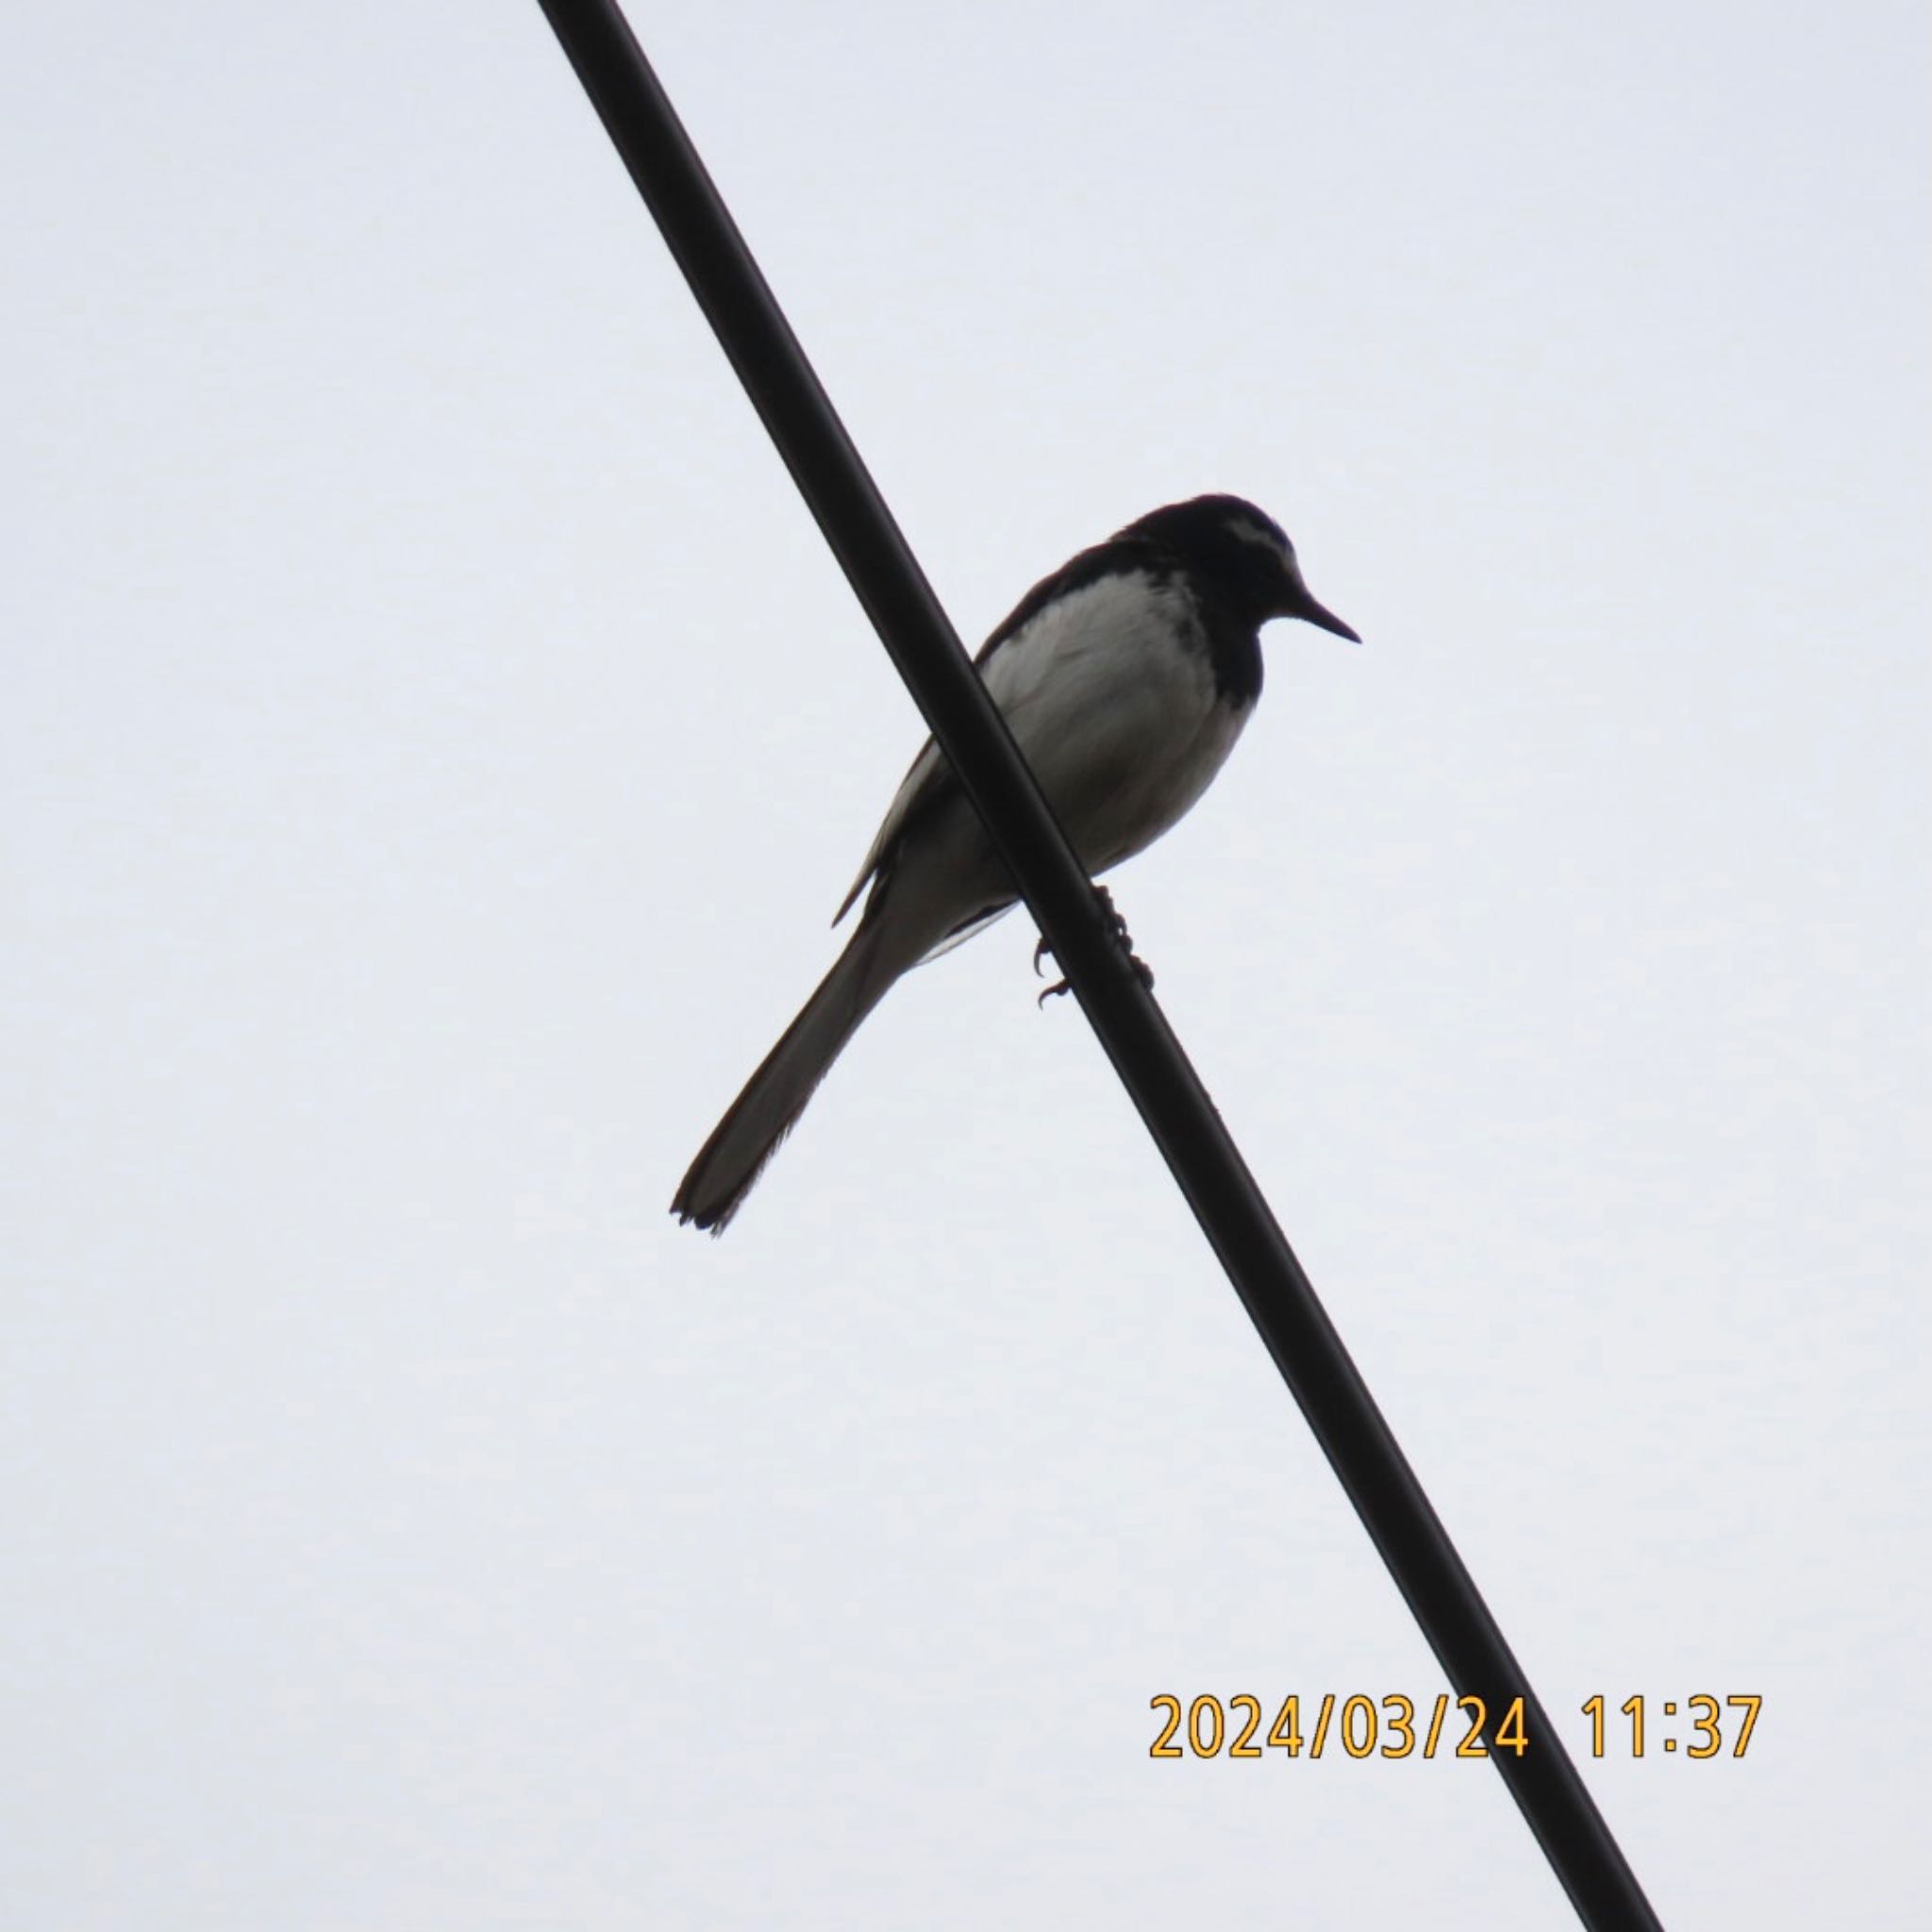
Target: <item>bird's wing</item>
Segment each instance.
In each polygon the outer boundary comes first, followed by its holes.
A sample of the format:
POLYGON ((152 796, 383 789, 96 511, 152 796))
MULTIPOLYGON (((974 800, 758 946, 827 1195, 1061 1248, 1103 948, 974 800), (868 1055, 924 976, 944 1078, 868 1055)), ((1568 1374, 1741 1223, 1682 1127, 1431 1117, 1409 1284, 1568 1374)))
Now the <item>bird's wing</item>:
POLYGON ((877 871, 887 848, 899 832, 916 803, 934 791, 939 785, 951 782, 949 774, 941 774, 942 758, 935 740, 928 738, 914 760, 892 801, 853 884, 839 908, 832 923, 835 927, 842 921, 877 871))
MULTIPOLYGON (((1038 697, 1050 673, 1060 666, 1067 641, 1065 625, 1055 620, 1055 608, 1072 593, 1103 578, 1140 567, 1158 570, 1168 562, 1165 553, 1144 540, 1119 537, 1082 552, 1034 586, 989 637, 974 659, 992 699, 1012 727, 1038 697)), ((855 880, 832 921, 837 926, 880 870, 910 820, 957 790, 958 784, 935 740, 927 738, 902 781, 855 880)))

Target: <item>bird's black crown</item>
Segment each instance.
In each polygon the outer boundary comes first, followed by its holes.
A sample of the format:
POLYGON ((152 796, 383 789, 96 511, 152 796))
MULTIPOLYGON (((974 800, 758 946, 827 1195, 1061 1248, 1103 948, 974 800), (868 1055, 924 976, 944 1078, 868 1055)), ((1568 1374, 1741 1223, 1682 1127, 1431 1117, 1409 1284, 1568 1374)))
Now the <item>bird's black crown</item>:
POLYGON ((1255 505, 1233 495, 1209 494, 1164 507, 1138 519, 1119 533, 1120 540, 1151 541, 1173 556, 1203 590, 1212 592, 1241 623, 1254 625, 1298 609, 1302 589, 1292 543, 1277 524, 1255 505))
POLYGON ((1114 539, 1115 545, 1151 547, 1173 558, 1195 584, 1198 593, 1218 604, 1238 624, 1252 630, 1272 618, 1297 618, 1358 643, 1358 634, 1313 598, 1306 586, 1291 541, 1276 523, 1251 502, 1228 494, 1209 494, 1164 507, 1125 526, 1114 539))

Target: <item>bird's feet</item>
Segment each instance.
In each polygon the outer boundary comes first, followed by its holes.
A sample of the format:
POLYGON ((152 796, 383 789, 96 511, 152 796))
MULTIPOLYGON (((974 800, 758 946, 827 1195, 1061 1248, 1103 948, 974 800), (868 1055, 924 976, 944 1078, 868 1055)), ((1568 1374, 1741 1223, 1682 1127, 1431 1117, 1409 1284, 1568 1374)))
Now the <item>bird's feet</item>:
MULTIPOLYGON (((1117 939, 1142 985, 1151 991, 1155 983, 1153 972, 1134 952, 1130 934, 1124 919, 1115 908, 1108 889, 1097 885, 1094 890, 1115 929, 1117 939)), ((1069 980, 1061 978, 1042 991, 1036 1004, 1042 1008, 1048 998, 1066 993, 1071 990, 1069 980)), ((1033 962, 1037 977, 1042 973, 1041 961, 1053 953, 1049 943, 1042 936, 1036 944, 1033 962)))

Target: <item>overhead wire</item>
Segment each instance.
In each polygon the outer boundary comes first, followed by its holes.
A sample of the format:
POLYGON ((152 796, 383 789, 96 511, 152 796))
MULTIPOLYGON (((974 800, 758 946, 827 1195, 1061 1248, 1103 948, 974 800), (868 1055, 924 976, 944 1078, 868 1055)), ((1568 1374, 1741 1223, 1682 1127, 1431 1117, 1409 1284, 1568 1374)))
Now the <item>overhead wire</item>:
POLYGON ((1657 1932, 1658 1920, 1320 1301, 1197 1074, 1140 974, 878 491, 631 30, 613 0, 539 1, 727 357, 874 626, 980 815, 1041 931, 1455 1690, 1494 1715, 1519 1708, 1524 1747, 1489 1753, 1583 1924, 1601 1932, 1657 1932))

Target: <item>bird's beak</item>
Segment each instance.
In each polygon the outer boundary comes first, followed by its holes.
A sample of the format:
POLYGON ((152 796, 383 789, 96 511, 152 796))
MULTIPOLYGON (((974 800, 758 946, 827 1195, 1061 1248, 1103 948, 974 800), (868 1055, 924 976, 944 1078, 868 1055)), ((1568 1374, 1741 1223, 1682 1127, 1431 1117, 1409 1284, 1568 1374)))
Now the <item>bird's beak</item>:
POLYGON ((1358 633, 1312 597, 1302 585, 1296 584, 1294 596, 1280 614, 1287 617, 1302 620, 1358 644, 1362 641, 1358 633))

